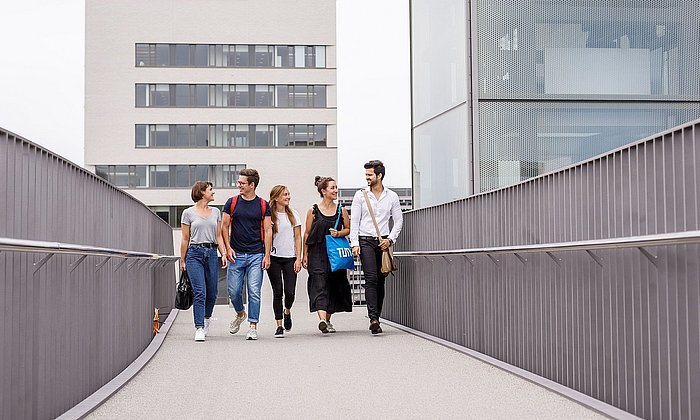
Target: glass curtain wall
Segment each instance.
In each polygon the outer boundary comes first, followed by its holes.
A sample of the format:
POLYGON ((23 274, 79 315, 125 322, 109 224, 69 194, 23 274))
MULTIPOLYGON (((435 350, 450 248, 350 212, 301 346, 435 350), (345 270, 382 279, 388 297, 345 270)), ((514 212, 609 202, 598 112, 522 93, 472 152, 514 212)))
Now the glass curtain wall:
POLYGON ((477 191, 485 191, 509 185, 589 158, 658 132, 700 117, 700 86, 697 82, 699 59, 697 48, 700 7, 697 1, 679 0, 666 2, 642 0, 633 2, 618 0, 557 1, 547 0, 512 1, 478 0, 478 60, 479 136, 476 181, 477 191))
POLYGON ((415 207, 424 207, 469 195, 471 191, 470 173, 471 147, 469 131, 470 118, 467 90, 466 44, 467 22, 466 0, 448 0, 437 2, 433 0, 411 0, 412 72, 413 154, 413 190, 415 207))
POLYGON ((700 117, 700 63, 699 42, 700 2, 688 0, 659 1, 655 0, 534 0, 512 1, 490 0, 411 0, 411 18, 414 206, 424 207, 511 185, 544 173, 557 170, 700 117))

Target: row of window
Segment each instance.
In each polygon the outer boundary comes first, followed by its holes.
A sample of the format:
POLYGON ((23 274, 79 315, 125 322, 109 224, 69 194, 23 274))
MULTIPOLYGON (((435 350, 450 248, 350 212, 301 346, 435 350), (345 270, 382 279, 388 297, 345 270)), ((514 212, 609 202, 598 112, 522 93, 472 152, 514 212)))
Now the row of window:
POLYGON ((147 148, 169 147, 178 148, 217 147, 227 148, 238 147, 325 147, 327 143, 327 125, 319 125, 295 124, 294 125, 228 124, 136 124, 135 129, 136 148, 147 148))
POLYGON ((269 68, 326 68, 326 55, 325 46, 247 45, 211 44, 136 44, 136 66, 155 67, 246 67, 269 68))
POLYGON ((235 189, 240 171, 246 168, 246 164, 235 164, 233 165, 100 165, 96 166, 96 174, 116 186, 126 188, 190 188, 197 180, 209 180, 218 187, 235 189))
POLYGON ((325 108, 327 104, 327 90, 325 85, 274 85, 184 84, 136 84, 136 107, 257 107, 268 108, 272 107, 281 108, 325 108))

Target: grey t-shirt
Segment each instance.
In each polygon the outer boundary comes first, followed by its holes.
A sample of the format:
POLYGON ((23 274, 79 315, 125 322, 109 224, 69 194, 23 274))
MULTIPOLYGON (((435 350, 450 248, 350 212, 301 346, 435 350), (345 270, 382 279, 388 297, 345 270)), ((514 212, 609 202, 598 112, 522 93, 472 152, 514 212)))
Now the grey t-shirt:
POLYGON ((208 218, 201 217, 195 210, 193 206, 184 210, 181 220, 182 224, 190 225, 190 243, 217 243, 216 232, 217 223, 221 221, 221 214, 218 208, 211 207, 211 213, 208 218))

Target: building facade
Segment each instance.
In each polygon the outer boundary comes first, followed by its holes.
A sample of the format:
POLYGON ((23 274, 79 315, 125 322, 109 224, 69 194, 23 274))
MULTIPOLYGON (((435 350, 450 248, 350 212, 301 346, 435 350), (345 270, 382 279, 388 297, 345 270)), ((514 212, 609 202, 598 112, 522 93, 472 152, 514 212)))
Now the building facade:
POLYGON ((609 1, 587 0, 566 1, 536 0, 506 2, 491 0, 411 0, 412 112, 414 207, 424 207, 507 186, 538 175, 559 169, 700 117, 700 61, 698 52, 700 7, 697 1, 609 1))
MULTIPOLYGON (((179 227, 182 210, 191 205, 190 187, 197 180, 210 180, 215 184, 216 200, 213 204, 222 206, 227 198, 237 193, 236 183, 239 170, 255 167, 262 175, 257 195, 267 198, 273 184, 286 184, 292 193, 292 205, 302 213, 317 199, 314 175, 337 175, 335 1, 303 0, 293 2, 232 0, 226 2, 210 0, 158 0, 146 2, 126 1, 86 2, 85 119, 85 165, 145 203, 174 227, 179 227)), ((175 229, 176 249, 180 231, 175 229)))

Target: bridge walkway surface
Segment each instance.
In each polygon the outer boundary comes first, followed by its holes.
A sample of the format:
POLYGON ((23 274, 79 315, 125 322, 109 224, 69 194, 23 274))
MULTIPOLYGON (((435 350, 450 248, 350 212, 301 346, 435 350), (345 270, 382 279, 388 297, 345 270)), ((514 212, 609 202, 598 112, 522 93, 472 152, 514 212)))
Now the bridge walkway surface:
POLYGON ((195 342, 191 310, 179 312, 161 348, 143 370, 102 405, 88 415, 88 419, 142 418, 202 419, 277 418, 381 418, 530 418, 534 419, 603 418, 600 414, 539 386, 464 354, 387 325, 383 326, 384 334, 370 335, 365 307, 354 307, 352 313, 336 313, 332 321, 338 333, 321 335, 315 314, 309 314, 305 276, 300 275, 297 290, 297 300, 292 310, 294 326, 283 338, 273 338, 275 328, 269 282, 264 283, 258 341, 246 341, 247 322, 235 336, 227 330, 234 313, 227 305, 216 305, 211 330, 205 342, 195 342))

